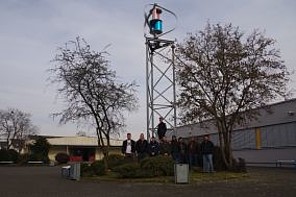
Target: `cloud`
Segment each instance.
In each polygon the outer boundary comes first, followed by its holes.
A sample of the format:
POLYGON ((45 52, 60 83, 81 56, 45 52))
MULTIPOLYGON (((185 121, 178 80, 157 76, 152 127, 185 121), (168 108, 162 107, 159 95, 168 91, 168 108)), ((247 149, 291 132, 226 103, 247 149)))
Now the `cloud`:
MULTIPOLYGON (((122 81, 129 81, 136 80, 139 85, 140 109, 134 113, 127 113, 128 130, 136 133, 146 131, 146 95, 145 79, 146 65, 145 40, 143 35, 144 13, 144 6, 152 1, 135 1, 131 0, 119 1, 104 1, 88 0, 82 1, 62 0, 43 0, 39 1, 31 0, 24 1, 20 0, 0 1, 0 69, 0 108, 15 107, 31 113, 33 121, 40 129, 42 134, 74 134, 78 131, 75 125, 57 127, 57 121, 52 120, 48 114, 63 109, 63 103, 60 99, 56 99, 56 90, 52 87, 47 87, 46 79, 50 75, 46 71, 53 64, 49 62, 54 58, 57 48, 63 46, 67 41, 72 40, 77 36, 84 37, 94 50, 99 51, 109 44, 112 45, 107 49, 111 56, 107 56, 112 66, 122 81)), ((267 35, 276 39, 282 52, 282 56, 289 68, 293 68, 295 64, 294 54, 296 47, 294 36, 296 32, 295 14, 296 2, 291 0, 236 1, 232 0, 220 1, 203 1, 199 0, 177 1, 160 0, 159 4, 175 12, 178 16, 177 29, 164 38, 175 40, 176 37, 180 42, 186 37, 186 33, 193 32, 203 29, 208 20, 212 23, 231 23, 242 28, 241 30, 248 32, 255 28, 265 30, 267 35)), ((176 19, 167 17, 163 22, 165 28, 176 19)), ((296 79, 295 75, 291 76, 296 79)))

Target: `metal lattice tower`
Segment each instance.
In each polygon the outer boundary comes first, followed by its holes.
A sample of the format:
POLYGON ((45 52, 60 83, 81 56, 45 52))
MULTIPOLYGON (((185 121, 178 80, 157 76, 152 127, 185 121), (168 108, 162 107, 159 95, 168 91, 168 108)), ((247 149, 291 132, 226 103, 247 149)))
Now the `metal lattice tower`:
POLYGON ((172 27, 169 31, 163 32, 160 16, 163 12, 168 14, 177 18, 173 12, 156 4, 150 4, 151 8, 148 14, 145 13, 145 26, 147 25, 151 37, 145 35, 146 41, 146 85, 147 107, 147 139, 156 135, 157 126, 159 117, 163 117, 168 129, 166 136, 170 136, 175 133, 176 121, 176 101, 175 78, 174 49, 175 51, 174 41, 164 39, 160 39, 160 37, 176 29, 172 27))
POLYGON ((167 135, 172 135, 176 126, 176 107, 175 76, 174 53, 174 43, 173 41, 155 38, 146 38, 146 83, 147 87, 146 91, 147 97, 147 136, 148 140, 151 136, 155 136, 157 124, 158 117, 163 117, 164 121, 167 125, 168 129, 167 135))

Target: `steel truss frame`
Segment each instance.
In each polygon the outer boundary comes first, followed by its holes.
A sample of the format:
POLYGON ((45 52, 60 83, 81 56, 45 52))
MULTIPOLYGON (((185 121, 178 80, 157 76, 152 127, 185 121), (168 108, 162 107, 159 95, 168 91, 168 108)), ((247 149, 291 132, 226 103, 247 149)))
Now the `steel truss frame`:
POLYGON ((147 116, 147 140, 151 137, 156 135, 157 124, 154 123, 158 117, 163 117, 168 129, 166 137, 175 134, 176 122, 176 93, 174 52, 175 48, 174 41, 162 39, 155 37, 151 38, 146 36, 146 82, 147 116))

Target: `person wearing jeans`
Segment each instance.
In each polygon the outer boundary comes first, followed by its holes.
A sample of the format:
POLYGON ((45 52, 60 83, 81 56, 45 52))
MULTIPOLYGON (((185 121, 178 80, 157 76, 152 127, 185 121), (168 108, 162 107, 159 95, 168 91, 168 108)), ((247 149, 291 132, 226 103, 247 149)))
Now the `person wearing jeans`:
POLYGON ((196 138, 194 137, 192 137, 188 144, 188 154, 189 168, 192 169, 193 169, 193 167, 198 165, 198 160, 199 150, 200 148, 199 143, 198 143, 196 138))
POLYGON ((213 157, 214 145, 209 139, 209 135, 205 135, 204 138, 203 142, 201 144, 201 150, 203 161, 203 172, 214 172, 213 161, 213 157))

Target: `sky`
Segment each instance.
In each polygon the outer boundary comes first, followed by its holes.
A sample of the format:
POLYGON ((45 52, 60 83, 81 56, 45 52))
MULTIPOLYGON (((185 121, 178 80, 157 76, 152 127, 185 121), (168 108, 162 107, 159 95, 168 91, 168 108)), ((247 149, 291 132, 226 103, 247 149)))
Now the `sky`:
MULTIPOLYGON (((194 33, 203 29, 208 21, 212 24, 220 23, 225 24, 231 23, 235 26, 239 26, 241 31, 246 34, 250 33, 255 29, 265 32, 266 36, 277 40, 275 47, 279 49, 287 67, 291 72, 295 68, 296 60, 295 52, 296 48, 296 1, 292 0, 187 0, 165 0, 161 1, 127 0, 122 1, 116 0, 0 0, 0 109, 16 108, 32 115, 32 121, 39 129, 39 135, 74 135, 81 130, 89 135, 94 134, 91 129, 78 127, 74 124, 59 125, 57 119, 53 119, 50 114, 60 111, 65 105, 62 98, 58 97, 55 87, 50 85, 47 79, 50 75, 46 70, 53 67, 52 61, 59 47, 63 47, 66 42, 73 40, 78 36, 85 39, 94 51, 102 51, 107 45, 112 44, 107 49, 110 54, 107 58, 111 61, 111 68, 116 71, 120 80, 127 82, 136 81, 138 85, 139 109, 134 112, 126 114, 126 132, 130 132, 137 137, 141 132, 146 132, 146 90, 145 79, 146 53, 144 33, 144 11, 146 5, 156 3, 174 12, 177 16, 177 22, 172 16, 163 21, 164 28, 176 25, 176 29, 163 38, 182 42, 189 32, 194 33)), ((292 80, 287 86, 295 92, 296 82, 296 73, 290 76, 292 80)))

